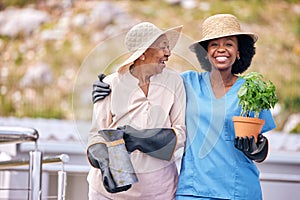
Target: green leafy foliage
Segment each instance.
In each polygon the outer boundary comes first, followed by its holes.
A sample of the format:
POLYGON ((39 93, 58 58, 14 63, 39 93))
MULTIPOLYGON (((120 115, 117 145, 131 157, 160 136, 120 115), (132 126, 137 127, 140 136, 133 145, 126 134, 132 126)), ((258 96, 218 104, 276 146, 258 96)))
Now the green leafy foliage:
MULTIPOLYGON (((73 96, 73 83, 77 83, 77 72, 82 71, 86 58, 96 46, 107 42, 106 39, 112 39, 114 35, 120 33, 122 27, 114 19, 107 27, 101 27, 93 23, 94 20, 87 20, 82 26, 75 25, 79 16, 86 16, 80 19, 90 19, 93 8, 102 1, 72 1, 72 7, 65 7, 64 1, 34 0, 0 0, 0 9, 27 7, 33 8, 45 12, 50 16, 50 20, 42 24, 29 35, 19 35, 15 39, 4 35, 0 35, 0 49, 1 53, 0 60, 0 116, 43 117, 73 118, 72 101, 67 100, 73 96), (32 86, 24 88, 20 86, 19 81, 23 78, 29 67, 38 62, 44 62, 50 66, 53 73, 53 84, 32 86), (63 37, 58 39, 42 40, 42 34, 53 31, 60 30, 65 27, 68 33, 63 37), (115 34, 108 35, 107 30, 111 31, 115 30, 115 34)), ((167 3, 167 1, 139 0, 133 1, 109 0, 113 5, 120 6, 129 15, 129 19, 150 21, 159 27, 164 29, 179 25, 185 25, 179 44, 166 65, 179 72, 190 70, 199 70, 199 64, 190 63, 186 53, 181 55, 181 50, 188 49, 184 46, 191 42, 187 38, 194 40, 200 39, 199 27, 205 17, 218 13, 230 13, 237 16, 245 30, 251 30, 259 35, 259 40, 257 44, 257 52, 254 57, 251 66, 252 71, 259 71, 267 78, 273 80, 281 106, 280 115, 275 116, 277 129, 281 131, 290 114, 300 112, 300 81, 299 77, 300 69, 300 18, 298 9, 300 0, 270 0, 266 1, 260 0, 236 1, 212 0, 206 1, 196 0, 194 8, 186 8, 180 4, 167 3), (158 13, 156 8, 160 8, 158 13)), ((104 67, 99 64, 103 55, 99 54, 87 67, 93 72, 86 78, 87 82, 95 80, 95 76, 104 67)), ((91 104, 83 104, 80 113, 81 118, 90 120, 91 115, 89 111, 91 104)), ((113 72, 115 66, 113 62, 104 70, 105 75, 113 72)), ((85 87, 89 89, 91 85, 77 84, 76 87, 85 87)), ((112 50, 106 54, 113 56, 119 56, 112 50)), ((83 96, 80 92, 76 98, 81 102, 83 96)), ((123 54, 118 61, 125 59, 127 55, 123 54)))
POLYGON ((298 123, 290 132, 290 133, 295 134, 299 134, 300 132, 300 123, 298 123))
MULTIPOLYGON (((2 2, 4 6, 19 6, 21 7, 25 6, 29 4, 38 3, 38 0, 3 0, 2 2)), ((0 2, 1 4, 1 0, 0 2)))
POLYGON ((245 79, 244 83, 241 87, 238 92, 239 104, 242 107, 241 116, 249 116, 250 112, 254 112, 254 117, 256 117, 257 118, 261 110, 273 108, 278 101, 278 99, 276 95, 276 90, 275 86, 270 80, 266 82, 266 81, 263 80, 263 75, 257 72, 251 72, 247 74, 240 77, 245 79))

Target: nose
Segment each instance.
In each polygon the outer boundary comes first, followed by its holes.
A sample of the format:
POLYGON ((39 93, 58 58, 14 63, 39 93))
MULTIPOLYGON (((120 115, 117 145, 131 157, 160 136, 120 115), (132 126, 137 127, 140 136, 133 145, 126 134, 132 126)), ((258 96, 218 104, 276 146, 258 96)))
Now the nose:
POLYGON ((217 50, 220 54, 221 53, 225 52, 225 48, 224 48, 220 46, 217 50))
POLYGON ((218 52, 225 52, 226 50, 225 51, 225 46, 223 45, 219 45, 217 49, 218 52))
POLYGON ((165 56, 169 57, 171 55, 171 51, 169 47, 165 49, 164 52, 165 56))

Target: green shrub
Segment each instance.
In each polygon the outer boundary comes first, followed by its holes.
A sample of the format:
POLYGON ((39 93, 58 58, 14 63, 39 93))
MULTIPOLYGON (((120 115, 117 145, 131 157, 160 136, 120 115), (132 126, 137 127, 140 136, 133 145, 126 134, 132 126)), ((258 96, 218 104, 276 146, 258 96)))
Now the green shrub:
POLYGON ((298 123, 296 127, 291 130, 290 133, 299 134, 300 134, 300 123, 298 123))
POLYGON ((38 0, 2 0, 2 4, 3 3, 5 7, 14 6, 19 7, 23 7, 29 4, 38 3, 38 0))

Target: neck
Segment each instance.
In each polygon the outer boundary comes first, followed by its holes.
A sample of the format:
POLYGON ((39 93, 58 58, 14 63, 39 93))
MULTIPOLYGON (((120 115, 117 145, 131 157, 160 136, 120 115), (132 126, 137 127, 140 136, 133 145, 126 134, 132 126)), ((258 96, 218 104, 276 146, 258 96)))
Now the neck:
POLYGON ((225 95, 227 91, 229 91, 232 86, 235 82, 237 78, 238 77, 230 73, 223 73, 218 71, 214 72, 212 71, 210 75, 210 81, 212 88, 213 91, 216 98, 220 98, 224 96, 225 95))
POLYGON ((153 75, 146 72, 148 71, 143 70, 143 67, 139 65, 131 65, 130 68, 130 73, 139 80, 139 85, 141 86, 146 85, 150 83, 150 77, 153 75))
POLYGON ((222 85, 224 87, 229 87, 233 85, 237 77, 230 72, 224 72, 216 71, 212 71, 210 74, 210 76, 211 84, 215 86, 220 85, 222 85))

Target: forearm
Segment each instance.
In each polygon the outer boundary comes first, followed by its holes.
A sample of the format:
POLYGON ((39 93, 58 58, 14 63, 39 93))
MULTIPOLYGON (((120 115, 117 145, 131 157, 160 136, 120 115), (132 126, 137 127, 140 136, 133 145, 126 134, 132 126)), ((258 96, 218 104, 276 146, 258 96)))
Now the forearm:
POLYGON ((176 148, 175 148, 176 150, 185 146, 186 136, 186 126, 184 125, 176 125, 172 127, 175 133, 177 141, 176 144, 176 148))
POLYGON ((98 133, 99 130, 107 128, 111 123, 112 120, 110 110, 110 106, 109 101, 110 103, 110 97, 107 97, 107 98, 94 104, 93 108, 92 123, 91 128, 89 132, 88 141, 87 147, 88 147, 94 144, 101 143, 105 143, 105 139, 98 133))
POLYGON ((126 126, 120 129, 124 131, 124 138, 127 151, 132 152, 135 150, 138 150, 151 156, 159 159, 166 160, 170 161, 174 154, 177 141, 176 135, 174 129, 170 128, 163 128, 145 129, 139 130, 135 129, 130 126, 126 126))
POLYGON ((186 139, 186 127, 185 123, 186 109, 186 94, 184 86, 182 81, 177 87, 174 100, 174 104, 172 107, 170 114, 170 118, 172 126, 172 127, 175 131, 177 139, 176 149, 178 149, 182 147, 184 147, 186 139))

